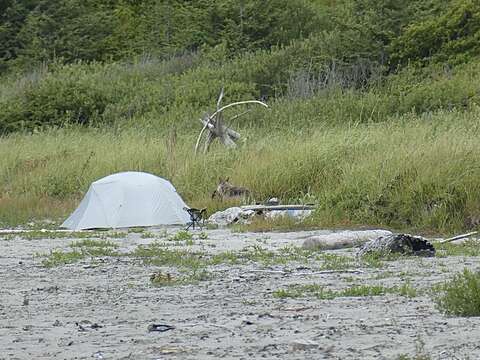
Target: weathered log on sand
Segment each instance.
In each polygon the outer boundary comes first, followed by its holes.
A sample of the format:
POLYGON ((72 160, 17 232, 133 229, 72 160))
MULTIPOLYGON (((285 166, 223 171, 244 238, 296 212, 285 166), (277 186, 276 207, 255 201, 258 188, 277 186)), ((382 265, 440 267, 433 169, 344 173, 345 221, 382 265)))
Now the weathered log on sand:
POLYGON ((306 239, 303 243, 302 247, 308 249, 313 249, 332 250, 356 247, 360 246, 374 239, 392 234, 390 231, 382 230, 347 231, 349 230, 322 235, 314 235, 306 239))

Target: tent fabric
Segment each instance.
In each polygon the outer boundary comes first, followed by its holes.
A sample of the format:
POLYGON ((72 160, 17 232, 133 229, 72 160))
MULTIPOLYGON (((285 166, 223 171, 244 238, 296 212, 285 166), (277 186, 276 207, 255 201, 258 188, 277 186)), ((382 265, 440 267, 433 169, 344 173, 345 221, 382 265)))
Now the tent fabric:
POLYGON ((169 181, 148 173, 138 172, 122 172, 105 177, 92 183, 88 191, 77 208, 61 226, 68 229, 77 230, 99 228, 118 228, 138 226, 173 225, 187 224, 191 218, 183 208, 187 206, 169 181))

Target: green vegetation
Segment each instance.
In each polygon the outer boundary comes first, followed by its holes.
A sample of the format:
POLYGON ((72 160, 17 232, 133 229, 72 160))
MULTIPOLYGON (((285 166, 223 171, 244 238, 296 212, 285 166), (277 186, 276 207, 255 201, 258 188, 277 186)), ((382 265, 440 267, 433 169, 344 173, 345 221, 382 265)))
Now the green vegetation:
POLYGON ((318 227, 318 223, 314 221, 310 218, 300 221, 288 216, 283 216, 272 219, 257 217, 252 219, 251 223, 247 224, 234 224, 232 227, 232 231, 241 233, 246 232, 260 232, 283 231, 291 231, 313 229, 318 227))
POLYGON ((80 239, 99 238, 101 239, 122 238, 126 237, 126 233, 122 232, 94 232, 88 231, 88 232, 48 231, 39 230, 37 231, 32 231, 18 232, 7 235, 14 238, 17 237, 29 240, 54 239, 58 239, 71 238, 80 239))
POLYGON ((422 352, 423 353, 417 353, 416 355, 412 356, 407 355, 403 354, 399 356, 398 356, 397 360, 431 360, 432 358, 431 356, 422 352))
POLYGON ((119 256, 115 249, 119 246, 112 242, 107 240, 85 239, 73 242, 70 246, 71 250, 67 251, 57 250, 52 250, 42 261, 42 265, 46 267, 54 267, 56 266, 74 263, 88 257, 98 257, 109 256, 107 257, 115 256, 119 256))
POLYGON ((143 232, 140 237, 143 239, 155 238, 155 234, 151 232, 147 231, 145 232, 143 232))
POLYGON ((460 244, 444 243, 439 243, 435 244, 436 252, 436 257, 457 256, 480 256, 480 242, 477 240, 468 240, 460 244))
POLYGON ((262 199, 272 195, 292 201, 301 194, 316 193, 319 207, 315 217, 316 226, 367 224, 387 225, 399 228, 428 229, 445 232, 474 227, 480 201, 477 178, 480 174, 474 163, 480 151, 477 145, 479 109, 468 113, 443 113, 405 121, 320 130, 305 136, 304 140, 292 135, 281 135, 266 143, 262 141, 243 146, 240 151, 224 153, 198 161, 191 157, 193 136, 177 147, 174 157, 145 131, 127 131, 121 134, 84 130, 57 131, 27 136, 11 136, 0 141, 3 158, 0 168, 2 186, 7 189, 8 198, 0 201, 0 213, 9 213, 1 219, 2 223, 27 222, 31 216, 30 209, 33 203, 37 216, 47 217, 56 212, 58 208, 40 200, 46 196, 65 198, 73 210, 74 202, 94 179, 116 171, 136 169, 163 175, 173 181, 182 195, 192 204, 205 204, 212 212, 223 204, 210 201, 209 196, 218 176, 225 172, 231 173, 236 182, 254 189, 256 198, 262 199), (75 162, 67 159, 82 158, 84 148, 92 149, 98 155, 90 162, 82 177, 77 177, 79 169, 75 162), (278 152, 278 148, 289 148, 290 152, 278 152), (235 169, 230 169, 231 160, 236 163, 235 169), (28 194, 32 202, 23 201, 28 194), (30 167, 33 162, 41 165, 30 167))
POLYGON ((52 250, 44 260, 42 260, 42 265, 48 268, 62 265, 74 263, 81 260, 87 256, 85 254, 79 251, 75 250, 66 252, 59 250, 52 250))
POLYGON ((406 297, 412 298, 417 296, 418 293, 416 288, 413 287, 409 281, 405 281, 398 289, 399 296, 400 295, 406 297))
POLYGON ((89 254, 94 255, 95 253, 98 249, 103 249, 116 248, 119 246, 113 242, 109 240, 82 239, 84 240, 73 241, 71 245, 69 246, 73 248, 88 249, 89 254))
POLYGON ((160 287, 165 286, 175 286, 191 284, 195 284, 201 281, 205 281, 209 280, 213 277, 207 270, 203 269, 195 269, 179 276, 174 276, 169 273, 158 271, 150 276, 150 278, 152 285, 160 287))
POLYGON ((409 283, 405 283, 400 287, 386 287, 378 285, 356 285, 340 290, 331 290, 321 285, 315 284, 301 285, 297 284, 291 285, 284 289, 280 289, 273 292, 273 296, 277 298, 295 298, 311 296, 321 300, 330 300, 339 297, 352 297, 375 296, 380 296, 388 294, 397 294, 408 297, 415 297, 417 294, 416 290, 409 283))
POLYGON ((208 239, 208 234, 206 232, 202 231, 199 235, 198 233, 198 237, 200 240, 204 240, 208 239))
MULTIPOLYGON (((284 201, 316 203, 317 211, 308 222, 296 223, 285 219, 272 223, 258 221, 251 229, 260 230, 326 226, 349 227, 358 225, 385 226, 401 230, 449 233, 477 228, 480 224, 480 168, 475 165, 480 153, 478 144, 480 108, 480 5, 475 0, 380 0, 301 0, 264 2, 260 0, 180 1, 83 1, 7 0, 0 4, 0 148, 0 226, 22 225, 34 219, 61 219, 74 208, 92 181, 114 172, 139 169, 170 179, 190 206, 206 207, 212 212, 228 204, 209 198, 219 176, 229 176, 233 183, 249 187, 258 202, 274 196, 284 201), (238 149, 229 152, 213 145, 210 156, 192 157, 192 150, 200 125, 197 119, 214 108, 220 88, 225 87, 225 101, 265 98, 270 109, 254 109, 243 117, 228 122, 243 135, 238 149)), ((227 121, 235 114, 225 113, 227 121)))
POLYGON ((423 339, 419 336, 418 337, 415 343, 415 349, 416 347, 415 355, 411 356, 404 354, 399 355, 397 359, 398 360, 431 360, 432 358, 430 355, 425 352, 425 343, 423 339))
MULTIPOLYGON (((284 265, 293 262, 304 264, 316 262, 319 270, 342 270, 354 267, 355 263, 353 258, 347 256, 318 252, 297 247, 287 246, 275 251, 271 251, 257 245, 249 247, 239 252, 228 251, 214 254, 210 254, 182 249, 170 249, 166 243, 154 242, 147 245, 139 245, 132 251, 128 253, 118 253, 115 249, 119 246, 108 240, 84 239, 72 243, 69 251, 55 250, 54 255, 49 254, 43 264, 47 266, 54 266, 77 261, 87 257, 106 256, 127 256, 140 259, 145 265, 168 266, 195 271, 219 264, 238 264, 255 263, 263 266, 284 265), (68 262, 53 260, 59 258, 67 258, 68 262)), ((186 240, 185 245, 193 245, 186 240)))
POLYGON ((190 241, 193 239, 193 235, 189 232, 184 230, 180 230, 182 231, 179 231, 169 238, 170 240, 175 241, 190 241))
POLYGON ((480 273, 465 269, 462 273, 456 274, 451 280, 440 285, 433 289, 434 293, 434 299, 436 302, 439 309, 446 314, 458 316, 480 316, 480 273))

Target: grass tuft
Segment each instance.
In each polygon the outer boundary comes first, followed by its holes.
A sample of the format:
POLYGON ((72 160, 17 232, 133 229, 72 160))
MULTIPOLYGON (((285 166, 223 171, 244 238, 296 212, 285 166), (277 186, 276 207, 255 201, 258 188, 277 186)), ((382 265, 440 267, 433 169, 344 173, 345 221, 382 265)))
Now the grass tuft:
POLYGON ((190 271, 184 274, 178 276, 174 276, 169 273, 159 271, 151 275, 150 278, 152 285, 159 287, 168 286, 176 286, 183 285, 196 284, 202 281, 207 281, 212 279, 212 274, 205 269, 195 269, 194 271, 190 271))
POLYGON ((388 294, 397 294, 409 297, 415 297, 417 294, 411 286, 410 284, 404 284, 400 287, 386 287, 379 285, 356 285, 340 290, 330 290, 323 286, 318 284, 311 284, 303 285, 296 284, 288 286, 287 288, 277 290, 273 292, 273 296, 277 298, 299 298, 308 296, 312 296, 321 300, 329 300, 341 297, 357 297, 380 296, 388 294))
MULTIPOLYGON (((0 201, 0 218, 3 226, 25 223, 32 219, 62 219, 74 209, 92 181, 115 172, 135 169, 160 175, 171 181, 188 204, 195 207, 207 207, 210 213, 225 208, 229 204, 211 200, 210 195, 215 188, 219 176, 230 176, 233 184, 250 188, 256 200, 261 202, 275 195, 284 203, 298 201, 310 193, 317 207, 309 221, 298 224, 288 219, 252 224, 257 230, 294 229, 309 227, 352 227, 358 225, 384 226, 412 231, 429 230, 438 233, 450 233, 475 227, 480 214, 480 188, 476 180, 480 175, 480 169, 474 165, 480 156, 478 144, 480 108, 474 107, 469 112, 445 111, 420 115, 407 114, 400 118, 385 118, 379 124, 362 124, 350 123, 329 128, 312 121, 317 126, 294 135, 285 128, 273 128, 243 124, 236 127, 247 141, 236 150, 226 152, 217 145, 211 147, 211 156, 198 158, 191 157, 195 136, 187 134, 179 136, 174 148, 159 140, 165 129, 150 127, 113 131, 72 128, 46 131, 39 134, 5 136, 0 142, 0 187, 4 194, 0 201), (90 148, 95 153, 81 174, 78 164, 89 160, 84 148, 90 148)), ((317 99, 311 103, 292 104, 281 102, 272 105, 272 113, 261 115, 268 118, 286 112, 286 119, 313 116, 321 101, 317 99)), ((188 113, 184 116, 190 118, 196 114, 188 113)))
POLYGON ((440 243, 434 244, 436 251, 436 257, 459 256, 480 256, 480 241, 476 240, 468 240, 460 244, 444 243, 440 243))
POLYGON ((193 239, 193 235, 189 232, 185 230, 181 230, 179 231, 169 238, 169 240, 176 241, 186 241, 191 240, 193 239))
POLYGON ((462 273, 456 274, 453 279, 435 287, 433 290, 435 292, 434 299, 439 309, 446 314, 451 315, 467 317, 474 316, 480 316, 480 272, 475 272, 465 269, 462 273))
POLYGON ((77 250, 71 251, 66 252, 61 250, 52 250, 46 258, 42 261, 42 265, 47 268, 74 263, 81 260, 85 258, 85 254, 82 252, 77 250))
POLYGON ((62 250, 53 250, 48 255, 44 255, 45 259, 42 260, 42 265, 46 267, 52 267, 74 263, 89 257, 106 257, 119 256, 115 249, 119 246, 112 242, 107 240, 85 239, 73 242, 70 246, 71 250, 66 251, 62 250))

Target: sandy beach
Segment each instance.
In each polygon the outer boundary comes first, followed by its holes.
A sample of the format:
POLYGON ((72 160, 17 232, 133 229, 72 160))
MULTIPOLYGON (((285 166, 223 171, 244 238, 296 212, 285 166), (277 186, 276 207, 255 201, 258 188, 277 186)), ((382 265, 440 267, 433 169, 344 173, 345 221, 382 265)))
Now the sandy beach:
POLYGON ((102 241, 111 241, 122 256, 88 256, 73 263, 49 267, 43 262, 52 250, 68 251, 77 239, 69 237, 24 239, 20 233, 14 236, 0 235, 0 359, 272 359, 396 359, 402 355, 412 357, 425 353, 433 359, 480 359, 480 318, 447 317, 438 311, 431 297, 431 286, 446 280, 464 268, 479 270, 479 260, 474 257, 401 258, 376 267, 357 262, 354 249, 327 251, 335 258, 350 258, 351 266, 338 268, 325 266, 325 258, 287 258, 284 262, 277 259, 271 262, 248 260, 237 263, 208 264, 208 279, 196 282, 157 286, 151 282, 151 274, 159 271, 179 276, 179 268, 146 263, 131 253, 140 245, 159 244, 172 251, 191 251, 206 257, 227 252, 231 254, 240 253, 246 249, 259 248, 277 253, 286 246, 300 247, 306 237, 332 233, 328 231, 281 233, 234 233, 228 230, 214 230, 196 231, 190 241, 170 240, 179 229, 170 228, 125 233, 124 237, 110 237, 106 231, 102 236, 102 241), (412 297, 393 293, 377 296, 339 296, 332 299, 321 299, 308 293, 297 297, 282 297, 280 290, 314 283, 333 292, 360 285, 400 286, 406 282, 418 293, 412 297), (172 326, 168 331, 148 331, 151 324, 172 326))

